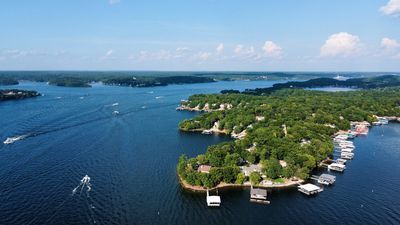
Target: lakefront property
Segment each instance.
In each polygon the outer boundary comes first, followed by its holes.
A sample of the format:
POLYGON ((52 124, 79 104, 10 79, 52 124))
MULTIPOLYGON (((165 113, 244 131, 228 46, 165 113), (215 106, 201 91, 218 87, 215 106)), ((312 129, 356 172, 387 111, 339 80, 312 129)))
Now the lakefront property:
MULTIPOLYGON (((400 88, 394 88, 381 88, 343 92, 329 92, 295 89, 282 89, 266 93, 248 91, 244 93, 233 93, 204 95, 204 94, 190 96, 188 100, 181 103, 180 110, 202 111, 203 113, 193 118, 182 121, 179 125, 179 129, 184 132, 201 132, 205 134, 222 134, 232 136, 231 141, 209 146, 206 152, 193 158, 182 155, 179 159, 177 170, 179 177, 184 188, 199 191, 216 188, 229 187, 257 186, 267 188, 297 186, 310 178, 314 169, 319 166, 326 166, 329 170, 343 172, 346 168, 345 163, 354 157, 354 144, 348 140, 360 135, 367 135, 370 124, 377 122, 386 122, 386 117, 395 122, 400 115, 400 88), (331 162, 336 154, 340 156, 333 162, 326 164, 327 160, 331 162), (203 168, 207 168, 207 173, 203 172, 203 168)), ((320 192, 324 189, 307 184, 297 188, 308 195, 320 192)), ((334 183, 336 178, 332 175, 326 174, 316 178, 320 184, 328 185, 334 183)))

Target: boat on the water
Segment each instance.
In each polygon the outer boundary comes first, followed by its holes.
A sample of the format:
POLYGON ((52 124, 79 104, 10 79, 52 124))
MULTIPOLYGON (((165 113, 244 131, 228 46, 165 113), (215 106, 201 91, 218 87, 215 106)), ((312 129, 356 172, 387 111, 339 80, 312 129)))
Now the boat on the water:
POLYGON ((25 139, 25 135, 20 135, 22 136, 11 137, 7 138, 3 143, 7 145, 10 144, 14 143, 15 142, 23 139, 24 137, 25 139))

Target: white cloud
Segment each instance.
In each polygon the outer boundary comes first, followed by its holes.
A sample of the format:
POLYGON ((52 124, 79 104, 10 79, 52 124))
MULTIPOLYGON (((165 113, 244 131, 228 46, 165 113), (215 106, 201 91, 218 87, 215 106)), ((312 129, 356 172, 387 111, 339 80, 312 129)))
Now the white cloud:
POLYGON ((115 52, 111 49, 107 51, 105 56, 108 57, 110 56, 115 52))
POLYGON ((237 45, 234 50, 234 51, 236 54, 240 54, 242 51, 244 47, 243 45, 237 45))
POLYGON ((346 57, 356 55, 361 52, 362 46, 361 42, 358 36, 353 35, 346 32, 339 32, 341 33, 334 34, 329 37, 325 42, 325 44, 321 47, 320 51, 320 55, 323 57, 330 57, 341 56, 346 57))
POLYGON ((275 43, 271 41, 266 41, 263 46, 262 48, 265 54, 265 56, 270 57, 277 58, 281 57, 282 53, 282 48, 278 45, 275 43))
POLYGON ((197 58, 204 61, 209 59, 212 55, 212 53, 208 52, 199 52, 196 57, 197 58))
POLYGON ((121 0, 108 0, 109 4, 112 5, 117 4, 121 2, 121 0))
POLYGON ((220 54, 224 51, 224 44, 222 43, 220 43, 216 48, 217 53, 220 54))
POLYGON ((386 37, 382 39, 381 43, 381 47, 387 50, 394 50, 400 47, 400 44, 396 41, 398 40, 387 38, 386 37))
POLYGON ((400 16, 400 0, 390 0, 387 4, 381 7, 380 10, 383 14, 388 15, 396 16, 400 16))
POLYGON ((187 57, 192 51, 192 50, 186 47, 178 47, 175 51, 175 53, 172 53, 174 58, 180 58, 187 57))
POLYGON ((244 46, 239 44, 240 45, 237 45, 234 49, 234 53, 238 55, 250 55, 255 53, 255 48, 253 46, 247 47, 244 46))
POLYGON ((382 39, 381 44, 382 50, 381 55, 383 56, 387 56, 392 57, 396 59, 400 58, 400 44, 397 40, 388 38, 387 39, 386 37, 382 39))

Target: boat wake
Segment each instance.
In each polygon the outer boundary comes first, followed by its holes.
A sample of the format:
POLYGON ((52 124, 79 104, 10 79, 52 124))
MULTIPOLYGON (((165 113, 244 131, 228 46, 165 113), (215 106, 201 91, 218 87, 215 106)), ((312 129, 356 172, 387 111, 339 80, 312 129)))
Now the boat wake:
POLYGON ((80 190, 80 194, 82 193, 83 189, 86 189, 87 196, 88 195, 92 188, 91 187, 90 179, 92 179, 87 175, 85 175, 81 180, 78 186, 75 187, 72 192, 72 196, 73 196, 78 192, 76 191, 80 190))

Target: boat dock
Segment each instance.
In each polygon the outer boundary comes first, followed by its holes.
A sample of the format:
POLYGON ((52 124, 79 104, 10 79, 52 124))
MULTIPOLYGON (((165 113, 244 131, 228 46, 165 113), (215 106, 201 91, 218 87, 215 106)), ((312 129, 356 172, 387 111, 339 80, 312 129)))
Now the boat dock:
POLYGON ((310 178, 314 180, 315 180, 320 184, 326 185, 330 185, 334 183, 335 183, 336 179, 336 176, 335 176, 328 174, 322 174, 319 176, 314 175, 310 178))
POLYGON ((214 195, 209 195, 209 191, 207 188, 207 196, 206 198, 207 206, 212 207, 219 207, 221 203, 221 199, 220 196, 216 195, 212 196, 214 195))
POLYGON ((267 200, 267 191, 266 189, 256 188, 251 187, 250 196, 250 201, 253 202, 268 204, 270 204, 270 201, 267 200))
POLYGON ((338 171, 339 172, 343 172, 346 168, 346 166, 342 164, 335 163, 331 163, 333 164, 328 165, 328 170, 338 171))
POLYGON ((302 192, 304 194, 309 195, 313 195, 323 191, 323 189, 318 186, 308 183, 308 184, 298 186, 298 191, 302 192))

